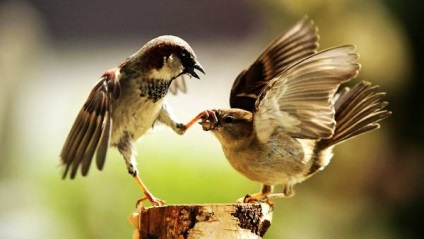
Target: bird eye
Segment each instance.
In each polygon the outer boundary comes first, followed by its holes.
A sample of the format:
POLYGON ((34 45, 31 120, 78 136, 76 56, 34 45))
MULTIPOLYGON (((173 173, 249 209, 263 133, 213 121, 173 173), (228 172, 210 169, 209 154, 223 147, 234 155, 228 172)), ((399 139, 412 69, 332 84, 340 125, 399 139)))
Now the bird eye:
POLYGON ((232 116, 225 116, 223 119, 225 123, 233 123, 235 118, 232 116))

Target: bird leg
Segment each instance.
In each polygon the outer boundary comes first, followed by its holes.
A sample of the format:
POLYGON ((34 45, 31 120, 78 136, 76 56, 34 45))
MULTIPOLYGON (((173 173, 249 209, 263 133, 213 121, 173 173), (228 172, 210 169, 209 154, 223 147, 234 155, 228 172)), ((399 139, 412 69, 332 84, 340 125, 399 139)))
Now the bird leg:
POLYGON ((273 194, 270 193, 273 191, 273 186, 267 185, 264 184, 262 187, 260 192, 253 194, 248 194, 244 197, 237 200, 238 203, 250 203, 267 202, 268 204, 272 203, 269 201, 269 196, 273 194))
POLYGON ((204 110, 206 111, 200 113, 186 124, 181 123, 177 123, 175 118, 166 103, 164 103, 158 117, 158 121, 159 121, 172 128, 177 134, 182 135, 192 126, 198 121, 202 119, 204 121, 208 120, 210 117, 214 118, 216 122, 218 121, 216 116, 215 114, 215 110, 204 110))
POLYGON ((273 203, 269 200, 272 198, 289 198, 295 195, 294 194, 293 186, 289 185, 286 185, 282 193, 272 193, 273 191, 273 186, 267 185, 263 185, 261 191, 261 192, 253 194, 248 194, 244 197, 237 200, 238 203, 258 203, 265 202, 269 204, 273 203))
POLYGON ((126 165, 128 173, 133 177, 142 190, 145 196, 137 201, 137 206, 143 201, 148 200, 155 206, 160 206, 164 205, 164 201, 160 199, 155 198, 150 192, 144 184, 139 176, 138 171, 136 167, 136 163, 134 147, 133 141, 131 134, 125 131, 119 142, 116 146, 117 146, 118 150, 124 158, 126 165))
MULTIPOLYGON (((261 192, 251 195, 246 195, 241 202, 246 203, 264 202, 263 201, 270 203, 269 199, 274 198, 288 198, 293 197, 295 193, 292 185, 286 185, 284 188, 282 193, 272 193, 273 189, 272 186, 267 185, 263 185, 261 192)), ((239 201, 241 200, 240 198, 239 201)))
POLYGON ((218 121, 216 114, 217 110, 206 110, 202 112, 201 112, 186 124, 178 123, 176 124, 176 128, 177 128, 182 132, 184 132, 193 125, 200 120, 202 120, 203 121, 199 122, 202 126, 204 130, 209 130, 213 124, 214 127, 218 121))
POLYGON ((187 129, 191 127, 192 126, 202 118, 203 112, 199 114, 191 120, 186 124, 185 123, 185 128, 187 129))
POLYGON ((154 206, 162 206, 164 205, 164 201, 153 196, 153 195, 147 188, 142 181, 140 177, 139 177, 137 173, 134 177, 133 175, 133 177, 142 190, 145 196, 145 197, 142 198, 138 200, 136 205, 138 209, 139 204, 146 200, 150 201, 154 206))
POLYGON ((153 196, 153 195, 148 189, 142 181, 141 178, 140 178, 137 170, 131 162, 127 167, 128 167, 128 172, 134 179, 142 190, 145 196, 145 197, 142 198, 138 200, 136 206, 138 207, 143 201, 147 200, 153 204, 151 205, 158 206, 162 206, 164 205, 164 201, 153 196))
POLYGON ((195 123, 199 120, 203 120, 200 122, 201 124, 205 122, 210 122, 214 123, 214 124, 218 122, 217 114, 217 110, 213 109, 214 110, 206 110, 198 114, 193 120, 189 122, 190 126, 195 123))

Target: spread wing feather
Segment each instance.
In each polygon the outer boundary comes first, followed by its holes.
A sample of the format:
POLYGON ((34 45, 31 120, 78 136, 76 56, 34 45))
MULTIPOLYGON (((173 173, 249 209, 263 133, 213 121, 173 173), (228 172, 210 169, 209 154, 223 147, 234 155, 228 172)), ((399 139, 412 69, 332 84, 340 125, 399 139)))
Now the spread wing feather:
POLYGON ((109 143, 112 125, 111 114, 111 98, 115 98, 119 97, 120 88, 118 80, 115 79, 114 74, 105 74, 92 90, 83 107, 80 111, 73 125, 60 155, 62 164, 65 166, 63 177, 64 179, 70 172, 70 178, 75 178, 79 167, 81 167, 81 172, 83 176, 87 175, 93 158, 95 153, 97 153, 96 162, 99 169, 103 168, 109 143))
POLYGON ((310 56, 290 66, 282 74, 270 81, 259 97, 256 102, 254 116, 254 123, 259 139, 263 141, 268 138, 276 128, 279 128, 296 138, 311 139, 329 138, 333 135, 335 126, 334 114, 335 111, 332 99, 336 91, 340 84, 349 80, 357 75, 359 70, 360 66, 357 62, 358 54, 354 53, 354 46, 349 45, 328 49, 310 56))
POLYGON ((288 31, 280 36, 270 43, 264 51, 248 69, 240 73, 233 84, 230 96, 230 106, 233 108, 238 108, 250 111, 253 111, 256 99, 268 82, 274 78, 292 64, 306 57, 315 53, 318 47, 318 41, 319 37, 315 25, 308 17, 305 17, 288 31))

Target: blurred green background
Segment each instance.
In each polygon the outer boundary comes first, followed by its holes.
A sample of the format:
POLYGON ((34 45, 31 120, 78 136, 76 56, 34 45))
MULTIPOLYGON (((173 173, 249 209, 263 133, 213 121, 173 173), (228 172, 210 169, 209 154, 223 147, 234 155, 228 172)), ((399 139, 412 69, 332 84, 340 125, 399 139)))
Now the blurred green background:
MULTIPOLYGON (((264 238, 422 238, 424 222, 424 159, 423 155, 424 109, 421 104, 424 84, 424 27, 422 14, 424 3, 414 0, 314 0, 308 1, 288 0, 186 1, 165 0, 161 1, 99 0, 85 1, 21 0, 3 1, 0 7, 0 238, 131 238, 132 229, 127 220, 141 194, 139 188, 127 174, 123 160, 114 148, 109 153, 104 172, 92 168, 89 176, 72 181, 61 179, 59 156, 62 145, 77 113, 100 75, 137 50, 147 41, 159 35, 168 34, 178 35, 190 43, 207 73, 201 80, 188 80, 188 94, 167 97, 176 114, 184 123, 203 109, 227 107, 231 84, 240 71, 252 63, 270 41, 306 14, 312 18, 321 31, 320 49, 353 42, 361 56, 362 69, 359 78, 353 81, 368 80, 380 85, 382 90, 387 91, 393 116, 383 122, 381 129, 338 146, 331 164, 322 172, 296 187, 295 198, 276 200, 273 224, 264 238)), ((155 130, 137 143, 139 168, 143 179, 155 195, 169 203, 226 203, 258 190, 260 185, 241 176, 227 163, 216 139, 196 126, 181 138, 168 129, 155 130)))

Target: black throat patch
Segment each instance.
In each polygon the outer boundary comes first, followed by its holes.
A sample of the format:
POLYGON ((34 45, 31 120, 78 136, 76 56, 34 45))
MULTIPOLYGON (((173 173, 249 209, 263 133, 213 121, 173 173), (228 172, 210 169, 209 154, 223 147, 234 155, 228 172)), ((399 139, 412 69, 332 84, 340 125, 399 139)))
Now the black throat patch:
POLYGON ((154 102, 156 102, 164 97, 167 93, 170 85, 172 81, 168 81, 161 79, 146 79, 141 82, 139 89, 140 89, 140 96, 142 97, 146 97, 154 102))

